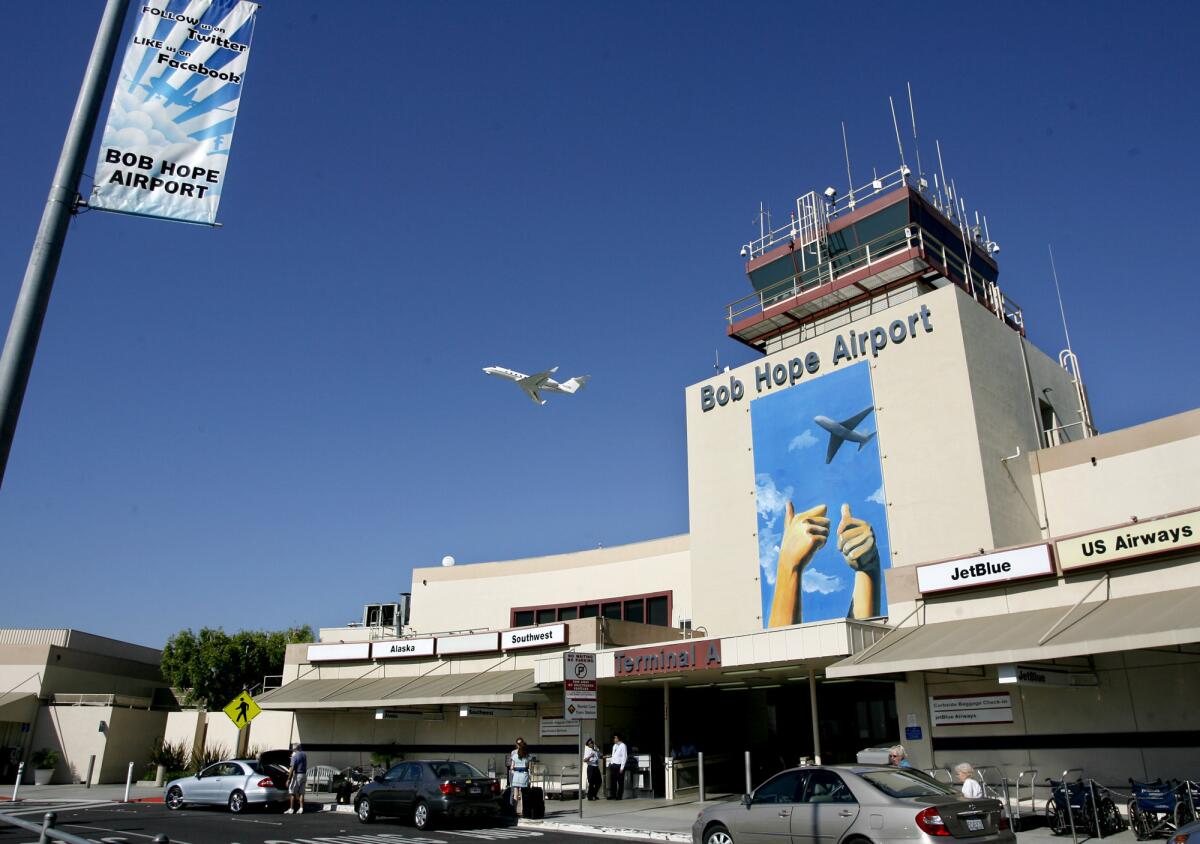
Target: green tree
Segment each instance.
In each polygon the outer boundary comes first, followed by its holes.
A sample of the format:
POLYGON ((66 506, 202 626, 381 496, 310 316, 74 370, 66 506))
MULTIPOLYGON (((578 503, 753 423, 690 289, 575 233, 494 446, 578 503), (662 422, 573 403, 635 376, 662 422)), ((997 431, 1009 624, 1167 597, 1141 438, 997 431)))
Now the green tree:
POLYGON ((163 650, 161 669, 164 678, 174 687, 185 690, 187 703, 202 705, 211 710, 222 708, 240 692, 261 682, 265 675, 282 673, 287 644, 313 642, 312 627, 304 626, 281 631, 240 631, 231 635, 220 629, 202 628, 197 635, 189 628, 179 632, 169 638, 163 650))

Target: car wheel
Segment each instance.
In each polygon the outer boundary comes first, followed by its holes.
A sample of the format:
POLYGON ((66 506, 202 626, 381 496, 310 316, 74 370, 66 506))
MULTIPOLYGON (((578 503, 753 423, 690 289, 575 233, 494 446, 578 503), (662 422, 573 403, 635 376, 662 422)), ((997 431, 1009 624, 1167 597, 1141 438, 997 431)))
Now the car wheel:
POLYGON ((708 828, 705 832, 703 839, 703 844, 733 844, 733 840, 727 828, 720 824, 716 824, 708 828))
POLYGON ((376 816, 372 806, 370 798, 365 796, 360 798, 356 805, 355 810, 359 820, 363 823, 370 823, 374 821, 376 816))
POLYGON ((182 791, 177 785, 169 788, 164 802, 169 810, 179 810, 184 804, 182 791))
POLYGON ((419 830, 424 831, 430 829, 432 825, 432 816, 428 803, 423 800, 419 800, 414 807, 413 812, 413 822, 415 827, 419 830))
POLYGON ((247 803, 245 794, 240 790, 234 790, 230 795, 228 801, 228 807, 230 812, 236 814, 241 813, 245 810, 247 803))

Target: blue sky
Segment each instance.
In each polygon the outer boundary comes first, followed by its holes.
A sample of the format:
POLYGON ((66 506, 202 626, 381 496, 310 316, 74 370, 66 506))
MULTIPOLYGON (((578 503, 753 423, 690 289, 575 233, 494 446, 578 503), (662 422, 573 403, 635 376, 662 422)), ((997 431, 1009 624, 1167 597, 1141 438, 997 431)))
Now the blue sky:
MULTIPOLYGON (((5 626, 70 626, 157 646, 182 626, 339 625, 410 586, 410 570, 452 553, 462 563, 592 548, 687 531, 683 387, 711 374, 715 351, 731 366, 753 357, 724 335, 723 306, 749 291, 737 250, 753 233, 760 199, 782 214, 798 194, 845 182, 839 121, 846 121, 856 180, 897 163, 887 99, 912 81, 927 166, 937 137, 963 196, 988 215, 1006 293, 1024 308, 1032 339, 1053 356, 1064 345, 1045 249, 1053 241, 1071 329, 1100 427, 1108 431, 1195 407, 1193 257, 1197 216, 1196 6, 1104 3, 861 5, 664 3, 268 3, 258 22, 217 230, 91 212, 72 223, 0 500, 0 557, 5 569, 5 626), (479 369, 487 364, 594 376, 585 391, 537 406, 479 369)), ((11 4, 0 73, 9 90, 0 158, 6 165, 0 213, 0 310, 6 328, 103 4, 11 4)))

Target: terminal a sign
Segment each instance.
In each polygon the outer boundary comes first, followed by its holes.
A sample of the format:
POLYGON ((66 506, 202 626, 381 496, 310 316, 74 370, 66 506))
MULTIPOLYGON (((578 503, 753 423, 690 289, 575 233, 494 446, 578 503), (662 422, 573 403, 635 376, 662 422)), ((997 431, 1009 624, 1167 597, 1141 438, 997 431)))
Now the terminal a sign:
MULTIPOLYGON (((896 345, 918 337, 918 327, 922 333, 931 333, 934 329, 929 308, 923 304, 918 311, 902 319, 897 319, 885 327, 881 325, 861 331, 852 330, 835 336, 831 357, 833 366, 869 356, 875 359, 889 344, 896 345)), ((755 367, 754 388, 756 395, 762 395, 774 389, 796 385, 804 375, 816 375, 822 364, 821 356, 814 350, 802 357, 794 357, 786 362, 766 363, 755 367)), ((728 384, 702 386, 699 393, 702 412, 743 400, 746 394, 746 386, 738 377, 730 375, 728 384)))
POLYGON ((1021 548, 917 566, 917 587, 921 594, 948 591, 1054 574, 1055 568, 1049 545, 1042 544, 1036 546, 1021 548))
POLYGON ((722 667, 720 639, 704 640, 689 640, 668 645, 619 651, 614 653, 614 672, 617 677, 657 674, 722 667))
POLYGON ((1073 537, 1056 542, 1056 549, 1061 566, 1064 571, 1183 551, 1200 546, 1200 511, 1193 511, 1185 514, 1129 524, 1122 527, 1073 537))

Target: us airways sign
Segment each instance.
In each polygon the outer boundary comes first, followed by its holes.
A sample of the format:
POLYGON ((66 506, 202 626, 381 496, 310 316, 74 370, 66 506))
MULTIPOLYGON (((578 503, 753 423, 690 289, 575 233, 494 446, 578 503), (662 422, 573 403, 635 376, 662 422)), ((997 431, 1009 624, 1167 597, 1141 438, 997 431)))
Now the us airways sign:
POLYGON ((691 640, 652 647, 618 651, 614 653, 614 675, 620 677, 687 671, 721 667, 721 644, 719 639, 691 640))

